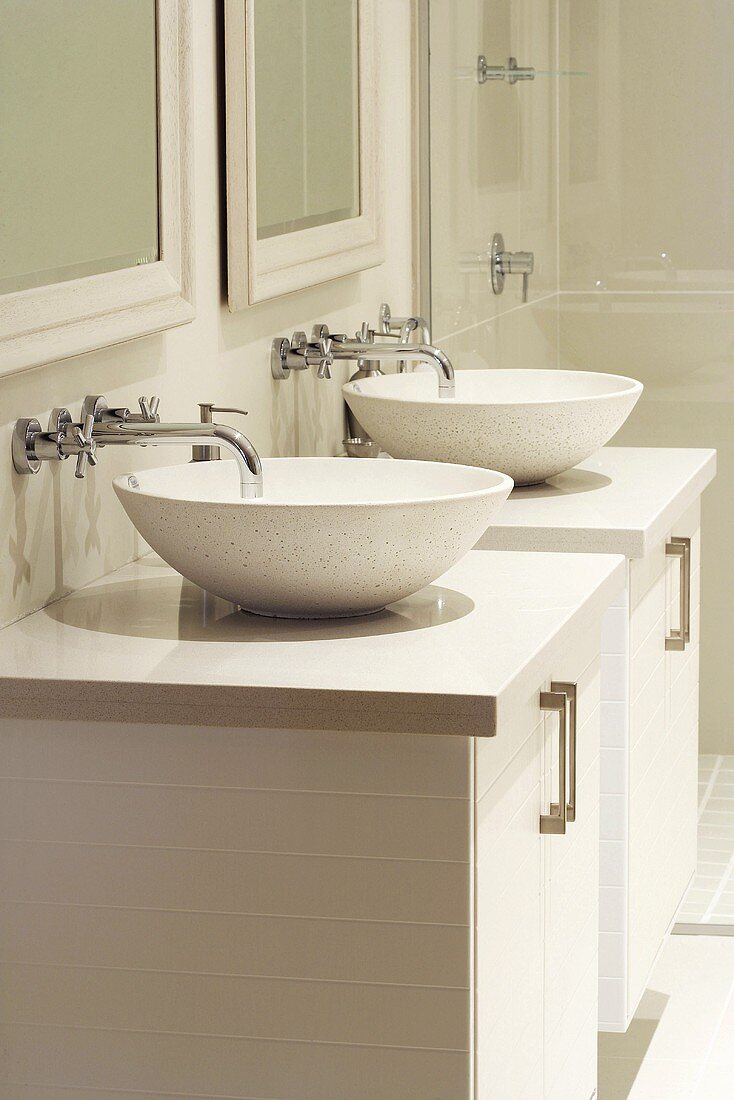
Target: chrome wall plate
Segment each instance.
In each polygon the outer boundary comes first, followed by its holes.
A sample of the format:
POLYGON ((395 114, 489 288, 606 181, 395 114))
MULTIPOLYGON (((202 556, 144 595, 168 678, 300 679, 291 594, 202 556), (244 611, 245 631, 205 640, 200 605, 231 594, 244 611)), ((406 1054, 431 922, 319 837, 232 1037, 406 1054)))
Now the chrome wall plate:
POLYGON ((15 422, 12 438, 12 458, 15 471, 21 475, 37 474, 41 466, 41 460, 35 455, 34 445, 35 437, 41 433, 41 426, 38 420, 34 418, 21 418, 15 422))

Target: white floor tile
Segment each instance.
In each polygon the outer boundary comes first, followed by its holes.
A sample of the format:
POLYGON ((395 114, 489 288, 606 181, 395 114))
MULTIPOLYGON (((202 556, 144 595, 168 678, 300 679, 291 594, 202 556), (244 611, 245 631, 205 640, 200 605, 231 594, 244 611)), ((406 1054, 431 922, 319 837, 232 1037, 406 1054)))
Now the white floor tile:
POLYGON ((693 1095, 694 1100, 731 1100, 734 1095, 734 1064, 725 1065, 721 1064, 709 1064, 705 1070, 693 1095))
POLYGON ((691 1100, 697 1079, 697 1068, 695 1063, 683 1061, 656 1059, 645 1059, 635 1079, 632 1089, 628 1095, 630 1100, 691 1100))
POLYGON ((709 824, 701 820, 699 823, 699 836, 713 836, 722 839, 729 839, 731 834, 726 831, 728 827, 717 824, 709 824))
POLYGON ((699 846, 701 853, 705 855, 705 858, 711 859, 711 853, 714 851, 726 860, 730 859, 734 848, 730 840, 722 839, 711 837, 699 836, 699 846))
POLYGON ((637 1016, 657 1022, 647 1053, 650 1058, 692 1060, 703 1057, 707 1052, 714 1031, 726 1006, 734 978, 734 939, 703 937, 672 937, 666 946, 655 969, 649 988, 644 995, 637 1016))
POLYGON ((674 936, 667 943, 656 966, 636 1016, 625 1035, 603 1034, 599 1036, 599 1100, 734 1100, 734 937, 674 936))
POLYGON ((677 920, 687 923, 710 923, 714 916, 719 923, 734 923, 734 912, 728 899, 719 900, 722 889, 730 889, 734 884, 732 880, 732 865, 734 861, 734 757, 704 756, 699 758, 699 824, 697 873, 682 906, 677 920))
POLYGON ((724 842, 717 842, 711 841, 710 845, 703 846, 703 842, 699 849, 699 867, 709 863, 724 864, 728 863, 730 856, 730 846, 724 842))

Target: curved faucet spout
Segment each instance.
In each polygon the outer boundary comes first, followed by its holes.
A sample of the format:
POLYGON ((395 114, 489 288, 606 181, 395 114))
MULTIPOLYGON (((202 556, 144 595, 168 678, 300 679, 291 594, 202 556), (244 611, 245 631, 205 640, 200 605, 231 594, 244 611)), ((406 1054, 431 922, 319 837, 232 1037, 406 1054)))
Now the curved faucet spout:
POLYGON ((454 369, 449 359, 440 349, 428 344, 413 345, 400 343, 395 345, 370 342, 346 341, 342 343, 335 338, 331 348, 334 359, 346 360, 361 359, 388 361, 413 360, 425 363, 433 367, 438 376, 439 398, 451 398, 455 396, 455 378, 454 369))
POLYGON ((240 479, 241 495, 243 499, 261 498, 263 494, 262 464, 258 454, 250 440, 242 433, 227 425, 191 423, 135 423, 122 420, 96 421, 93 428, 93 438, 100 446, 121 445, 200 444, 203 438, 210 438, 233 454, 238 464, 240 479))
POLYGON ((244 434, 228 425, 213 424, 208 426, 212 429, 211 435, 234 454, 240 468, 240 479, 241 495, 243 499, 261 498, 263 494, 263 476, 261 460, 253 444, 244 434))

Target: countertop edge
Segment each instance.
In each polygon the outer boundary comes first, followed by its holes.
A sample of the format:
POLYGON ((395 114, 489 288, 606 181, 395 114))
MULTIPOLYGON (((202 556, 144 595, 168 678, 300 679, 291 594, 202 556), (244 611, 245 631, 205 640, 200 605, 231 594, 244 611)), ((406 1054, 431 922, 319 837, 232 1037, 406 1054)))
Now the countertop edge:
POLYGON ((634 528, 598 528, 560 526, 556 527, 515 524, 511 525, 490 525, 473 549, 483 551, 498 551, 522 553, 573 553, 619 555, 628 558, 643 557, 646 552, 645 530, 634 528))
POLYGON ((473 549, 516 552, 583 553, 620 554, 629 559, 642 557, 666 535, 670 523, 699 497, 713 480, 717 471, 717 451, 710 448, 691 448, 700 452, 700 462, 676 492, 668 498, 647 525, 638 527, 620 526, 597 527, 560 525, 556 527, 544 524, 502 523, 501 519, 488 527, 473 549))
POLYGON ((292 729, 492 737, 496 735, 496 700, 495 696, 451 695, 430 695, 408 692, 349 691, 326 689, 207 685, 134 681, 106 681, 0 678, 0 720, 15 719, 117 722, 123 724, 148 724, 210 726, 247 729, 292 729))

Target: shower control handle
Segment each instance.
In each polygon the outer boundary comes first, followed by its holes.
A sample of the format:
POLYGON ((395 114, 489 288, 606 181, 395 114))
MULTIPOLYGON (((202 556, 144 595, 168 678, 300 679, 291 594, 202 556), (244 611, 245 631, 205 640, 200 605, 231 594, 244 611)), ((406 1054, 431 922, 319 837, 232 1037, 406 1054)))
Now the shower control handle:
POLYGON ((528 299, 529 277, 534 271, 534 253, 530 251, 511 252, 506 250, 502 234, 496 233, 492 239, 489 250, 491 282, 493 291, 498 296, 504 291, 505 276, 518 274, 522 276, 522 300, 525 304, 528 299))

